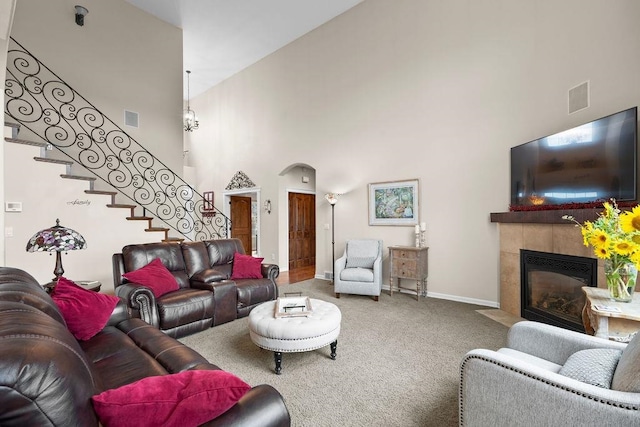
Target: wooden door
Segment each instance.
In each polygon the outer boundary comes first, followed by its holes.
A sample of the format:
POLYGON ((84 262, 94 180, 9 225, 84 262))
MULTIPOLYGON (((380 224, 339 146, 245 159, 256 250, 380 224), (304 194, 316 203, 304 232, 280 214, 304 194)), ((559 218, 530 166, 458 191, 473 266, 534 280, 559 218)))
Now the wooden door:
POLYGON ((304 267, 315 266, 315 249, 316 245, 315 226, 315 195, 299 193, 289 193, 289 270, 304 267))
POLYGON ((230 196, 231 237, 241 239, 246 255, 252 255, 252 228, 251 205, 251 197, 237 196, 230 196))

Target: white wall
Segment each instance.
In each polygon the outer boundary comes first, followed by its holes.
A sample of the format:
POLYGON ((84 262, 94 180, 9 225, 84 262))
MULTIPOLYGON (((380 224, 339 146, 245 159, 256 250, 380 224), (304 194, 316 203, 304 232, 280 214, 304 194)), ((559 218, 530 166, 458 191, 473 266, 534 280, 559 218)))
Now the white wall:
POLYGON ((60 174, 64 173, 64 166, 56 164, 35 162, 32 157, 40 155, 37 148, 21 144, 5 143, 5 157, 10 160, 5 163, 4 172, 13 182, 6 185, 5 196, 7 201, 21 201, 23 206, 23 212, 5 213, 6 230, 10 230, 12 235, 5 237, 6 253, 6 265, 21 268, 33 275, 41 283, 48 283, 54 276, 55 256, 40 252, 32 253, 26 252, 27 241, 38 231, 56 225, 56 219, 60 219, 60 224, 78 231, 87 240, 87 249, 63 253, 62 261, 65 272, 64 276, 72 280, 98 280, 103 284, 101 291, 113 292, 111 256, 125 245, 132 243, 158 242, 164 236, 160 233, 144 233, 147 222, 127 221, 129 210, 106 207, 110 199, 103 195, 88 195, 83 192, 89 187, 86 181, 61 179, 60 174))
POLYGON ((122 0, 109 1, 87 0, 81 4, 89 10, 82 27, 75 24, 74 5, 79 3, 75 0, 60 0, 43 2, 38 0, 20 0, 17 4, 11 36, 67 83, 172 169, 182 175, 182 130, 181 125, 182 103, 182 30, 150 15, 122 0), (124 126, 124 109, 139 113, 140 128, 124 126))
MULTIPOLYGON (((21 0, 17 3, 11 36, 84 97, 178 174, 182 174, 183 133, 181 124, 182 104, 182 31, 145 13, 121 0, 86 0, 81 4, 89 10, 84 27, 77 26, 74 21, 74 1, 66 0, 47 1, 21 0), (124 126, 124 109, 140 113, 140 125, 138 129, 124 126)), ((23 202, 23 211, 19 213, 3 213, 5 225, 14 235, 4 239, 4 265, 26 269, 43 284, 51 279, 55 259, 43 253, 27 253, 25 249, 28 239, 38 230, 55 225, 56 217, 66 226, 78 230, 87 239, 88 249, 62 255, 67 278, 81 280, 100 280, 108 293, 113 288, 111 255, 127 244, 161 240, 164 236, 159 233, 145 233, 146 222, 125 220, 129 210, 105 208, 111 200, 105 196, 88 196, 83 191, 89 189, 87 182, 63 180, 58 175, 65 173, 64 166, 34 162, 33 157, 40 155, 36 148, 4 143, 6 154, 3 164, 5 200, 23 202)))
MULTIPOLYGON (((265 194, 277 190, 278 173, 291 164, 306 163, 316 170, 316 193, 344 192, 336 207, 336 253, 342 252, 345 240, 357 237, 383 238, 385 246, 414 243, 412 228, 367 225, 367 183, 418 178, 420 182, 420 221, 427 222, 430 272, 428 290, 432 294, 491 304, 499 300, 499 258, 497 225, 489 223, 489 213, 508 210, 509 147, 637 105, 640 100, 640 25, 640 3, 635 0, 511 0, 406 0, 402 1, 368 0, 194 99, 191 104, 200 119, 200 129, 189 136, 192 164, 198 171, 198 188, 220 191, 238 169, 246 172, 265 194), (591 108, 567 115, 567 90, 587 79, 591 82, 591 108)), ((330 209, 319 201, 317 212, 317 274, 331 269, 331 244, 322 225, 330 222, 330 209)), ((270 223, 277 229, 263 237, 263 253, 277 253, 279 262, 284 259, 281 243, 288 231, 276 222, 270 223)))
MULTIPOLYGON (((7 59, 7 46, 15 9, 16 0, 0 0, 0 64, 5 64, 7 59)), ((5 201, 4 190, 5 183, 4 176, 0 173, 0 206, 4 206, 5 201)), ((5 254, 5 247, 4 240, 0 238, 0 265, 4 266, 5 254)), ((0 144, 0 165, 4 163, 4 144, 0 144)), ((0 67, 0 77, 4 82, 6 74, 6 67, 0 67)), ((0 119, 0 124, 3 128, 3 136, 10 136, 10 134, 4 134, 4 113, 0 119)), ((0 213, 0 231, 4 229, 4 216, 0 213)))

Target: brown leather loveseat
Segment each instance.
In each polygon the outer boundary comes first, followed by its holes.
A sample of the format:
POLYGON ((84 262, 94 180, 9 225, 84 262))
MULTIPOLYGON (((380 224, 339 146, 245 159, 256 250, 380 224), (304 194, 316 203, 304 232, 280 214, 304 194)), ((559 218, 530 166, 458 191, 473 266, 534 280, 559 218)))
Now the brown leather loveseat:
POLYGON ((279 274, 279 267, 274 264, 261 264, 262 278, 229 280, 232 276, 234 253, 244 254, 244 249, 239 239, 217 239, 197 242, 165 242, 128 245, 112 257, 115 294, 127 301, 130 307, 146 322, 159 328, 172 337, 178 338, 201 331, 214 326, 247 316, 255 306, 266 301, 275 300, 278 296, 278 289, 275 280, 279 274), (126 280, 122 274, 140 269, 158 257, 175 278, 181 288, 156 298, 149 288, 126 280))
MULTIPOLYGON (((98 426, 99 422, 90 397, 107 390, 117 388, 151 376, 161 376, 191 370, 219 370, 198 353, 138 318, 133 317, 123 301, 118 302, 105 327, 89 340, 77 341, 69 330, 62 314, 57 305, 31 275, 19 269, 0 266, 0 426, 98 426)), ((212 426, 290 426, 290 417, 281 395, 270 385, 260 385, 252 388, 230 409, 203 425, 212 426)))

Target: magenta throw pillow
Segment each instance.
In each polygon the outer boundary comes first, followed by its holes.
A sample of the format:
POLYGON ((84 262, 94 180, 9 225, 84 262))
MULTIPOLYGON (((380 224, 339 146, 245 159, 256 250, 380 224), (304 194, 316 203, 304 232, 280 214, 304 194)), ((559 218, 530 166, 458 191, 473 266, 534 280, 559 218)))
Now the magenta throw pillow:
POLYGON ((59 277, 56 285, 51 295, 52 298, 60 310, 69 330, 77 340, 87 340, 91 338, 103 329, 106 324, 119 300, 116 296, 104 294, 84 289, 73 282, 63 277, 59 277))
POLYGON ((258 258, 236 252, 234 256, 231 280, 238 279, 261 278, 263 277, 261 267, 262 262, 265 258, 258 258))
POLYGON ((107 390, 92 397, 93 405, 101 423, 106 427, 148 426, 179 427, 197 426, 217 417, 229 409, 250 389, 249 385, 231 373, 220 370, 191 370, 169 375, 148 377, 116 389, 107 390))
POLYGON ((158 257, 140 269, 129 272, 123 274, 123 277, 132 282, 141 284, 151 289, 155 297, 159 297, 169 292, 174 291, 179 289, 179 286, 175 278, 167 268, 166 268, 158 257))

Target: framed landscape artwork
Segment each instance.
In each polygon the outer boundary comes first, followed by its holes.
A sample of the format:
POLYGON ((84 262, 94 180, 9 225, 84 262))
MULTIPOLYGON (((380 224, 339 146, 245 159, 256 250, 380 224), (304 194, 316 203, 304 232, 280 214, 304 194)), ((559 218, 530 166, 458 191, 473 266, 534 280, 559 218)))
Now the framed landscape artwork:
POLYGON ((419 202, 419 183, 417 178, 412 180, 374 183, 369 184, 369 225, 389 225, 412 226, 418 224, 419 202))

